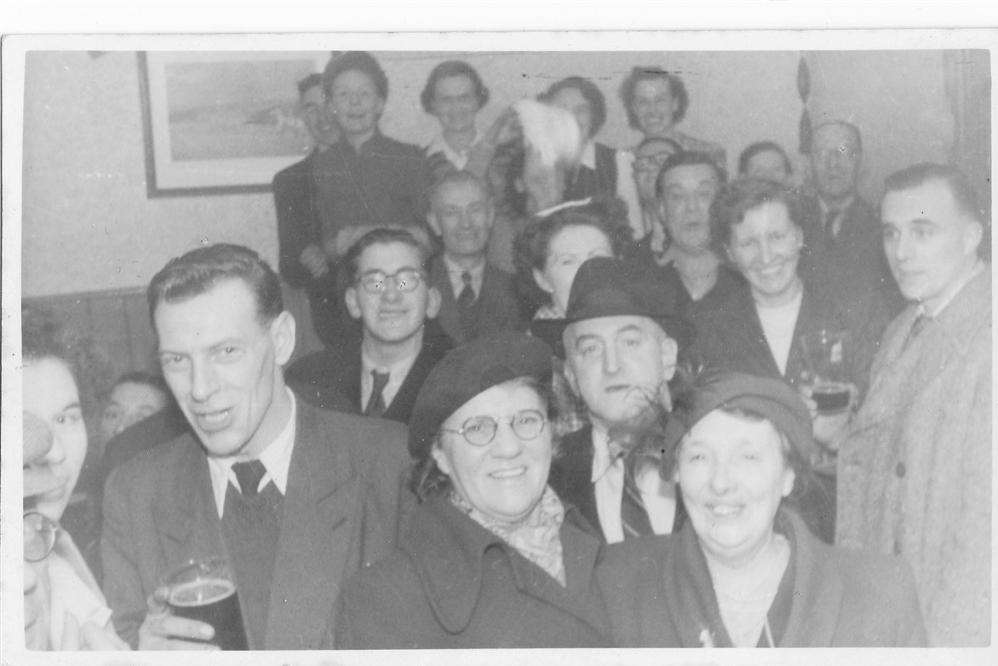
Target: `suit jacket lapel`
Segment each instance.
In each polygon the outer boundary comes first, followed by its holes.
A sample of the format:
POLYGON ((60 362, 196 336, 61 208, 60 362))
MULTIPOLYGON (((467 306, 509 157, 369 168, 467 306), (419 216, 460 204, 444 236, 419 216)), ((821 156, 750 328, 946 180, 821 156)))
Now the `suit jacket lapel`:
POLYGON ((741 328, 739 332, 742 337, 742 343, 751 356, 757 358, 770 374, 775 377, 782 377, 766 338, 755 306, 750 293, 746 293, 743 298, 738 298, 737 302, 743 311, 738 319, 745 322, 745 326, 741 328))
POLYGON ((586 520, 602 535, 595 498, 594 486, 591 480, 593 455, 592 430, 591 426, 587 426, 582 429, 565 437, 562 442, 563 451, 560 465, 563 476, 562 486, 563 500, 574 505, 586 520))
POLYGON ((166 569, 172 569, 192 558, 212 556, 227 556, 220 528, 220 521, 211 485, 207 459, 200 445, 191 434, 186 434, 185 445, 180 451, 178 464, 158 478, 159 487, 154 508, 154 518, 166 569))
POLYGON ((430 283, 437 288, 441 295, 441 308, 437 319, 443 330, 457 342, 461 342, 461 324, 456 305, 456 296, 453 292, 452 286, 441 256, 437 256, 431 263, 430 272, 430 283))
POLYGON ((350 570, 351 559, 357 557, 358 527, 350 517, 356 514, 356 506, 360 499, 355 476, 343 447, 330 444, 327 440, 331 433, 319 429, 318 410, 299 400, 295 439, 285 497, 280 537, 272 581, 265 647, 269 649, 318 649, 328 625, 346 570, 350 570))
POLYGON ((571 514, 573 509, 566 507, 565 521, 560 531, 567 586, 562 585, 541 569, 510 549, 510 557, 515 575, 520 581, 524 591, 577 617, 601 632, 607 632, 606 616, 599 597, 593 592, 594 568, 601 541, 573 524, 571 514))

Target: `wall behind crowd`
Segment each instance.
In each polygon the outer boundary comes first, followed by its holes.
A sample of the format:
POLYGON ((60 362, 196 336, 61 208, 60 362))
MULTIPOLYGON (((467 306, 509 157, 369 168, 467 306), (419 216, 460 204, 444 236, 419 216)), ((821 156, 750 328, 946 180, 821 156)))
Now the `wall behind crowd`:
MULTIPOLYGON (((98 55, 76 51, 28 53, 25 75, 22 291, 26 297, 141 287, 169 259, 201 243, 231 241, 251 246, 273 263, 277 254, 274 210, 270 193, 147 198, 138 61, 135 52, 108 52, 98 55)), ((591 77, 608 98, 608 121, 599 138, 612 146, 630 146, 639 138, 628 126, 616 89, 633 64, 661 65, 683 75, 692 100, 683 131, 725 145, 731 166, 746 144, 763 138, 776 140, 795 154, 801 106, 796 87, 799 52, 431 53, 377 53, 390 78, 391 92, 382 125, 387 135, 424 145, 436 130, 435 121, 420 109, 418 96, 430 68, 447 57, 464 58, 476 66, 492 90, 492 100, 480 117, 483 128, 514 100, 539 92, 559 78, 576 74, 591 77)), ((813 82, 810 106, 815 123, 834 116, 855 120, 863 129, 868 162, 861 189, 875 199, 884 175, 894 169, 922 159, 946 160, 952 140, 952 116, 944 89, 943 55, 941 51, 813 52, 806 54, 813 82)))

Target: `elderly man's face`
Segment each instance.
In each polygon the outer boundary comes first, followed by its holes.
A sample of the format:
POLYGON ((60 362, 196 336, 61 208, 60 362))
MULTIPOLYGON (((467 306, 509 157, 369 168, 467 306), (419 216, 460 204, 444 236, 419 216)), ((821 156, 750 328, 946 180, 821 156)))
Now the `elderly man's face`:
POLYGON ((592 419, 605 427, 626 425, 644 413, 653 401, 669 402, 667 382, 675 372, 677 345, 656 322, 645 316, 621 315, 580 320, 568 326, 563 337, 565 347, 567 376, 573 389, 585 402, 592 419))
POLYGON ((861 149, 855 133, 843 125, 831 124, 819 128, 814 136, 811 163, 818 193, 826 200, 835 200, 850 196, 855 192, 861 160, 861 149))
POLYGON ((494 220, 494 210, 487 194, 481 185, 472 181, 447 182, 440 186, 432 200, 428 221, 431 227, 442 239, 446 253, 454 257, 483 257, 494 220))
POLYGON ((888 192, 883 199, 881 211, 885 253, 892 273, 902 293, 907 299, 919 301, 931 312, 947 298, 955 285, 976 262, 977 250, 983 235, 982 224, 958 207, 948 185, 940 180, 933 180, 907 190, 888 192))
POLYGON ((256 296, 247 282, 238 277, 219 283, 205 293, 175 302, 161 301, 154 310, 154 322, 159 341, 159 357, 164 377, 180 408, 210 455, 255 457, 278 435, 285 424, 284 408, 288 404, 285 396, 282 366, 288 361, 294 346, 294 320, 286 311, 269 323, 261 321, 256 296))

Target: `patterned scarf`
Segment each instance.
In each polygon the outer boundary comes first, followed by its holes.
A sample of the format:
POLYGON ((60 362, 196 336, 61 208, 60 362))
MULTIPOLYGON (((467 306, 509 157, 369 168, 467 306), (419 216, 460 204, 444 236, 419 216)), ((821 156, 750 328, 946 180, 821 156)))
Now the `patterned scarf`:
POLYGON ((564 587, 566 582, 560 531, 564 518, 564 508, 560 500, 550 487, 546 487, 541 498, 528 515, 521 520, 514 523, 500 521, 485 514, 472 506, 456 492, 452 492, 450 496, 451 502, 480 525, 499 537, 527 559, 541 568, 554 578, 564 587))

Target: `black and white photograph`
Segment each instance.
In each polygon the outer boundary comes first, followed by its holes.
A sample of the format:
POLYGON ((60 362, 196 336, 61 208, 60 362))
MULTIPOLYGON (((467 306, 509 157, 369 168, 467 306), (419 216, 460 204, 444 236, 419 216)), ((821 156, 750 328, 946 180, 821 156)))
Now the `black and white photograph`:
POLYGON ((5 663, 178 663, 244 663, 307 664, 550 661, 554 663, 994 663, 993 599, 992 73, 998 29, 611 31, 141 35, 6 35, 3 45, 3 324, 2 643, 5 663))

